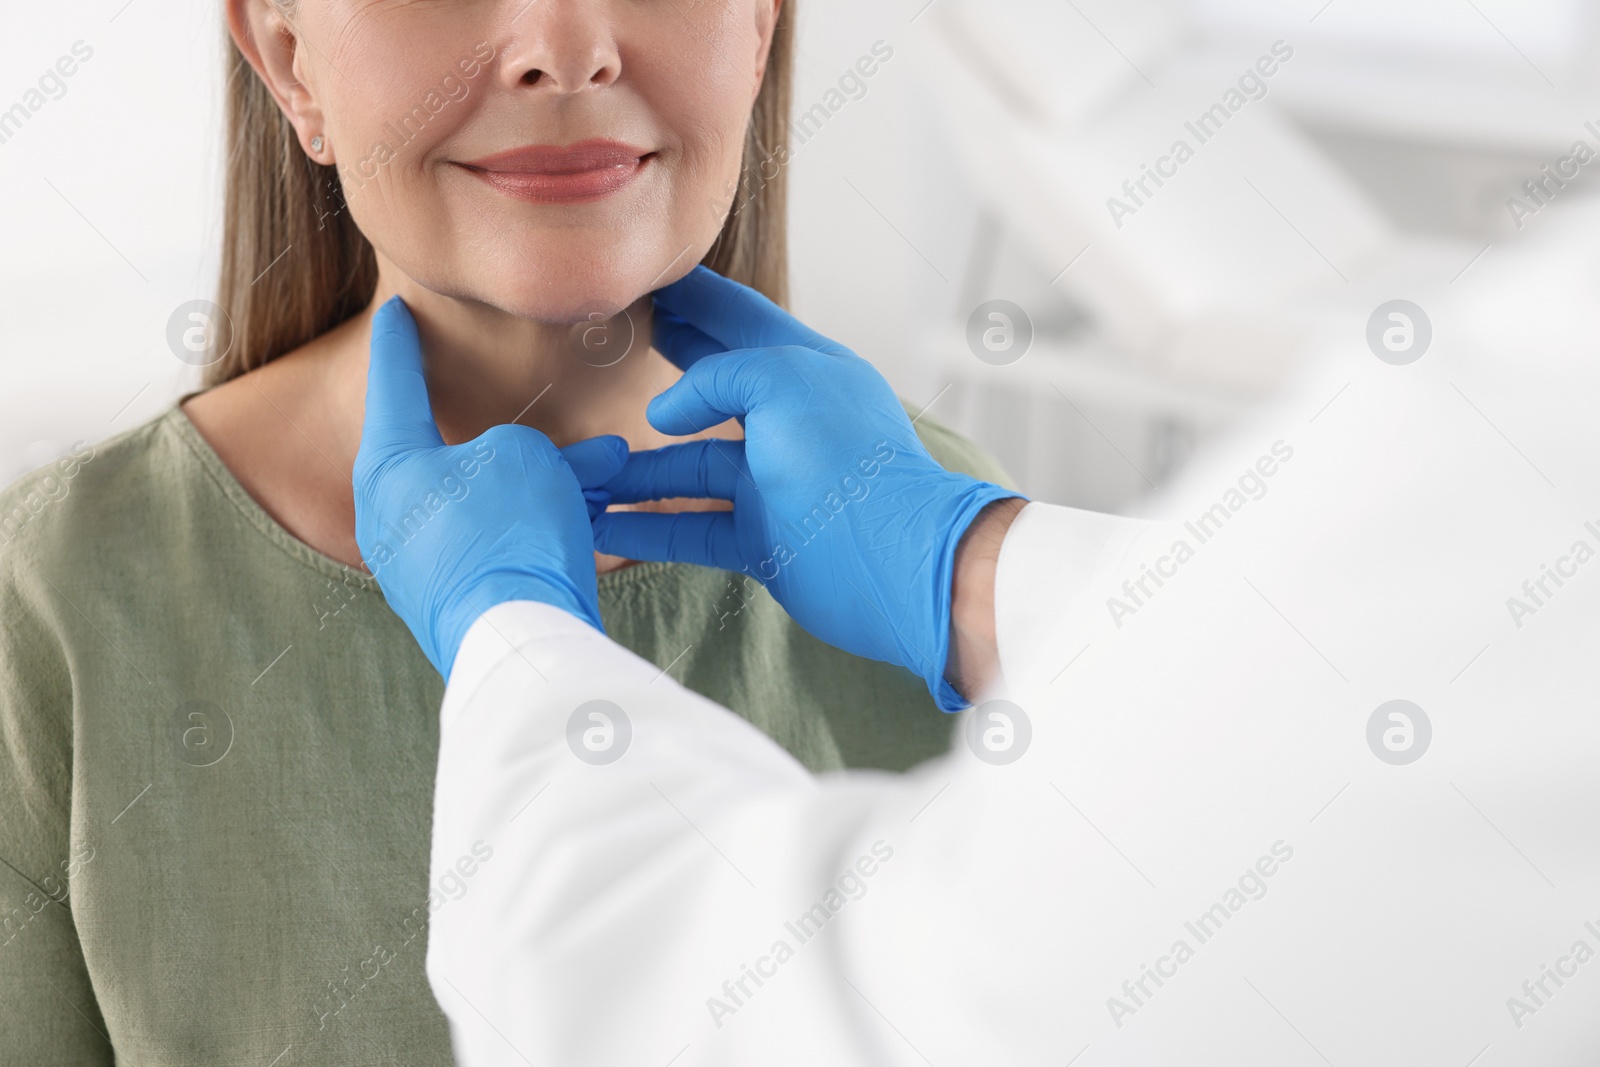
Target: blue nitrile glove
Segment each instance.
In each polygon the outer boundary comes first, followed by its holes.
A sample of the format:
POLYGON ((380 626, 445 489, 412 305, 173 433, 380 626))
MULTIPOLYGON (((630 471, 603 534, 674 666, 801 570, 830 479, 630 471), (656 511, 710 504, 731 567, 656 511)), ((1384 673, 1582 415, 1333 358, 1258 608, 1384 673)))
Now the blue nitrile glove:
POLYGON ((605 494, 590 491, 621 470, 628 452, 622 437, 597 437, 558 450, 542 432, 520 425, 497 425, 470 442, 446 447, 431 412, 416 324, 402 300, 395 296, 374 313, 364 430, 353 473, 358 547, 391 607, 406 623, 434 666, 448 679, 459 645, 475 619, 498 603, 521 599, 556 605, 601 630, 591 517, 605 508, 605 494))
POLYGON ((924 678, 941 709, 955 712, 968 704, 943 676, 948 657, 954 558, 960 538, 986 505, 1019 494, 940 467, 924 448, 890 386, 867 361, 809 329, 758 293, 701 267, 656 295, 656 346, 687 373, 647 407, 648 421, 664 434, 689 435, 737 417, 745 427, 745 441, 704 440, 632 455, 623 471, 605 486, 616 503, 678 497, 731 499, 733 511, 671 514, 609 512, 595 520, 596 542, 601 551, 639 560, 671 560, 746 572, 761 582, 796 621, 816 637, 854 654, 902 665, 924 678))

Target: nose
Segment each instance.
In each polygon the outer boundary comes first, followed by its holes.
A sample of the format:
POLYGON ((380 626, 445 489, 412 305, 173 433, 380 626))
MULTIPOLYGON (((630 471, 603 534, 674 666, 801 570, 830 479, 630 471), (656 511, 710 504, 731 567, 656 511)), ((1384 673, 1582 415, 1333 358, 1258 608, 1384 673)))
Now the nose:
POLYGON ((519 84, 562 95, 613 84, 621 75, 622 62, 613 31, 610 0, 519 0, 520 13, 512 23, 514 34, 504 58, 506 74, 516 76, 519 84))

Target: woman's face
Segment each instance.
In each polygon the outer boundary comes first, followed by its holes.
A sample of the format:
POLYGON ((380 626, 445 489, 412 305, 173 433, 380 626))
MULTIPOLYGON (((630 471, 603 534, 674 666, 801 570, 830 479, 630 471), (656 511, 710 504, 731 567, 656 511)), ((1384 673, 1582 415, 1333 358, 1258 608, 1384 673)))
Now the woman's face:
POLYGON ((617 313, 644 294, 685 274, 711 248, 738 180, 747 126, 764 71, 779 0, 298 0, 286 28, 295 36, 291 85, 276 87, 306 146, 317 133, 325 139, 320 160, 337 164, 348 210, 378 251, 425 288, 543 322, 571 322, 617 313))

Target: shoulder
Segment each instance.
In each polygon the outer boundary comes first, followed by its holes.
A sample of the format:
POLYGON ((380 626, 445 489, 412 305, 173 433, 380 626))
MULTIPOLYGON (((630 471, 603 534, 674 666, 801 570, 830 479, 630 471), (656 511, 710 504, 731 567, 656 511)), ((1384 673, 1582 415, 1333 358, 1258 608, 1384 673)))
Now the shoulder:
POLYGON ((107 547, 125 538, 137 538, 153 517, 171 512, 173 485, 182 479, 186 462, 193 463, 170 420, 183 417, 176 407, 139 427, 95 444, 81 440, 55 461, 25 475, 0 492, 0 581, 12 587, 32 573, 47 575, 55 568, 81 566, 88 560, 103 558, 107 547))
POLYGON ((924 414, 920 415, 902 399, 901 404, 915 420, 914 426, 919 438, 935 460, 948 470, 964 474, 1014 490, 1019 488, 997 459, 981 446, 924 414))
POLYGON ((164 452, 177 445, 158 418, 133 430, 94 444, 81 440, 57 460, 25 475, 0 492, 0 736, 0 853, 7 864, 31 877, 53 869, 66 854, 74 778, 75 713, 85 662, 78 652, 93 649, 92 656, 115 656, 104 633, 108 615, 88 598, 113 586, 105 576, 138 566, 143 530, 150 528, 149 515, 174 512, 170 495, 161 491, 164 452))

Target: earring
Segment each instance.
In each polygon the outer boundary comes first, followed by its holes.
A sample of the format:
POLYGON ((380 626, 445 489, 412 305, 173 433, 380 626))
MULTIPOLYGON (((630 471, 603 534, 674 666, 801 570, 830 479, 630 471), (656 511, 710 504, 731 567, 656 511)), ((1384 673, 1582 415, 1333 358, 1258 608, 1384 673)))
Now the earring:
POLYGON ((314 135, 310 142, 310 146, 313 153, 321 153, 324 142, 321 135, 314 135))

